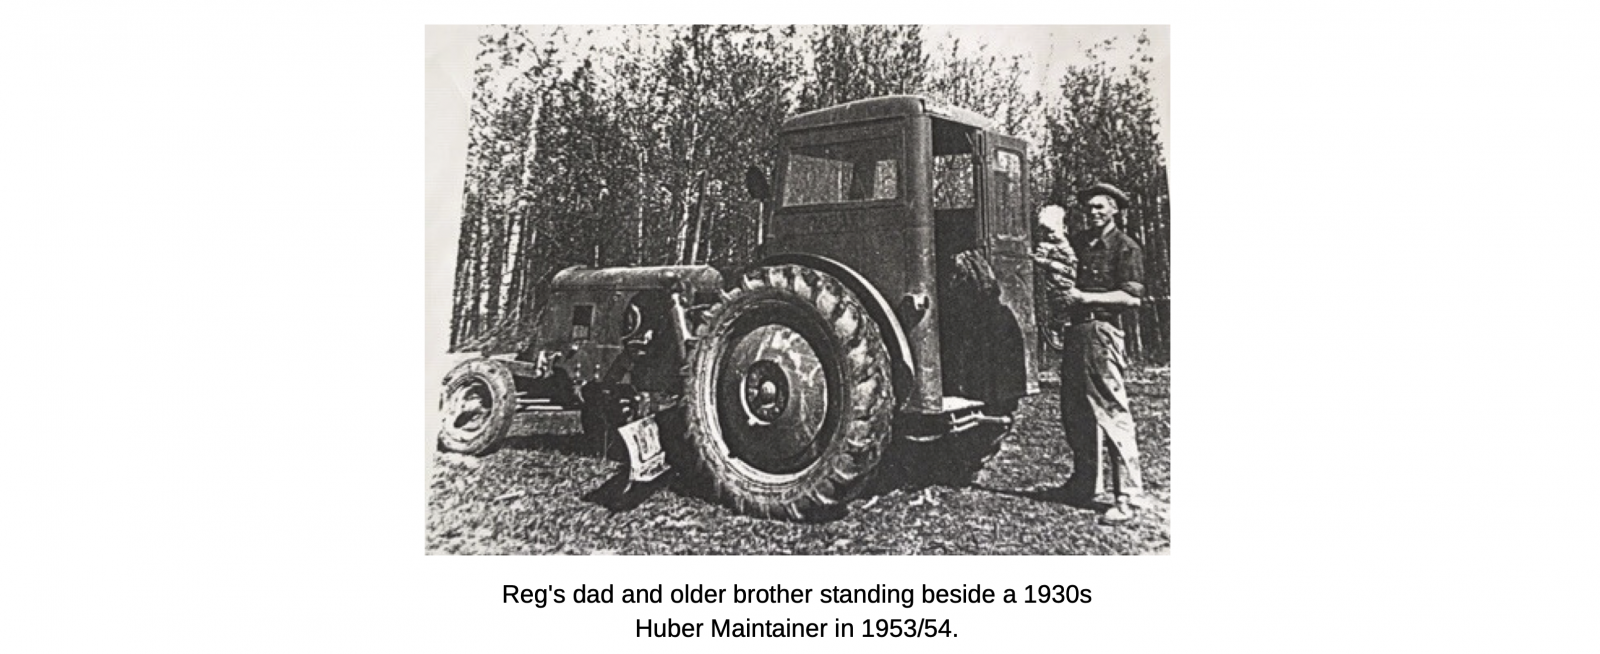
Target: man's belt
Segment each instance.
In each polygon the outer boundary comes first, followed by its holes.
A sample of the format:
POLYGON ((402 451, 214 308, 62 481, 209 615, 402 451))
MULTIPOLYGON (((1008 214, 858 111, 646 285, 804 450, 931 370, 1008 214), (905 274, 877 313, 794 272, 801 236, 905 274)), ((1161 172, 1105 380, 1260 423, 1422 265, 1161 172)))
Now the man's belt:
POLYGON ((1071 317, 1072 324, 1081 324, 1096 321, 1110 322, 1117 323, 1120 313, 1111 311, 1095 310, 1097 311, 1085 311, 1073 313, 1071 317))

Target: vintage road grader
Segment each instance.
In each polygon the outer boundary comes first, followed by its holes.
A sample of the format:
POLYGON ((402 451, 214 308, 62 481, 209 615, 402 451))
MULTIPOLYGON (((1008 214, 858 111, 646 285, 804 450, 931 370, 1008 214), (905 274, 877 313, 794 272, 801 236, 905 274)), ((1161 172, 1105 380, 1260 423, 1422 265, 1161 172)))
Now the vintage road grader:
POLYGON ((780 149, 772 181, 757 167, 747 172, 746 189, 764 204, 765 237, 754 265, 729 283, 711 266, 568 269, 556 274, 526 336, 489 345, 446 375, 439 449, 470 454, 487 453, 502 440, 519 411, 581 410, 586 431, 626 442, 634 482, 659 476, 670 452, 711 495, 744 513, 800 520, 837 515, 875 473, 954 481, 968 480, 997 449, 1020 398, 1038 392, 1026 146, 1022 140, 991 131, 989 119, 914 96, 892 96, 858 101, 790 117, 779 128, 780 149))

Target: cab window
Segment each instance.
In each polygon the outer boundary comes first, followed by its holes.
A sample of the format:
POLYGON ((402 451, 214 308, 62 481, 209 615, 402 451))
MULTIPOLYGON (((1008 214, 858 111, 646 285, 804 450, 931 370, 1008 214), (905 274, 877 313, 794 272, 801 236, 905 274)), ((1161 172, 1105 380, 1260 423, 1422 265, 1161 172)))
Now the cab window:
POLYGON ((782 206, 796 206, 898 199, 900 175, 898 139, 888 136, 849 142, 820 144, 795 147, 789 153, 783 188, 782 206))
POLYGON ((932 122, 933 148, 933 205, 936 210, 971 209, 976 206, 976 193, 974 171, 976 163, 973 154, 977 130, 956 123, 935 118, 932 122))
POLYGON ((1006 225, 1008 233, 1020 229, 1023 217, 1023 170, 1021 156, 1017 153, 1003 149, 997 151, 993 167, 995 207, 999 224, 1006 225))

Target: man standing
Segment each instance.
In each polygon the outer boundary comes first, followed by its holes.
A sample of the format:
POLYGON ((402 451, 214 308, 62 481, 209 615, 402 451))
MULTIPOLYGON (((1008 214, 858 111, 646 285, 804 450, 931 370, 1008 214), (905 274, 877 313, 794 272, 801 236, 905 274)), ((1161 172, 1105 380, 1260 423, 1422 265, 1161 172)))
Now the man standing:
POLYGON ((1065 488, 1069 496, 1088 502, 1109 491, 1109 507, 1100 519, 1113 525, 1130 519, 1135 508, 1147 505, 1142 484, 1135 428, 1123 379, 1127 363, 1121 319, 1126 309, 1140 306, 1144 293, 1142 247, 1118 228, 1116 217, 1128 207, 1128 195, 1110 184, 1100 183, 1078 192, 1076 197, 1088 210, 1088 228, 1072 237, 1072 246, 1079 259, 1076 286, 1066 293, 1070 325, 1066 330, 1061 362, 1061 413, 1068 441, 1074 453, 1074 468, 1065 488))

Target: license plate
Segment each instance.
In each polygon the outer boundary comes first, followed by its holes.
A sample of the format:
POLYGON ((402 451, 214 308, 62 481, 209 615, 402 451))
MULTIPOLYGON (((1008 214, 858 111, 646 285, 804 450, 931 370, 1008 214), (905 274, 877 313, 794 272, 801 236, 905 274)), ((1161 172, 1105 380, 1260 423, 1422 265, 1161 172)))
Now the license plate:
POLYGON ((646 482, 656 479, 668 469, 664 452, 660 443, 659 428, 653 415, 621 426, 618 430, 627 447, 629 455, 629 477, 631 482, 646 482))

